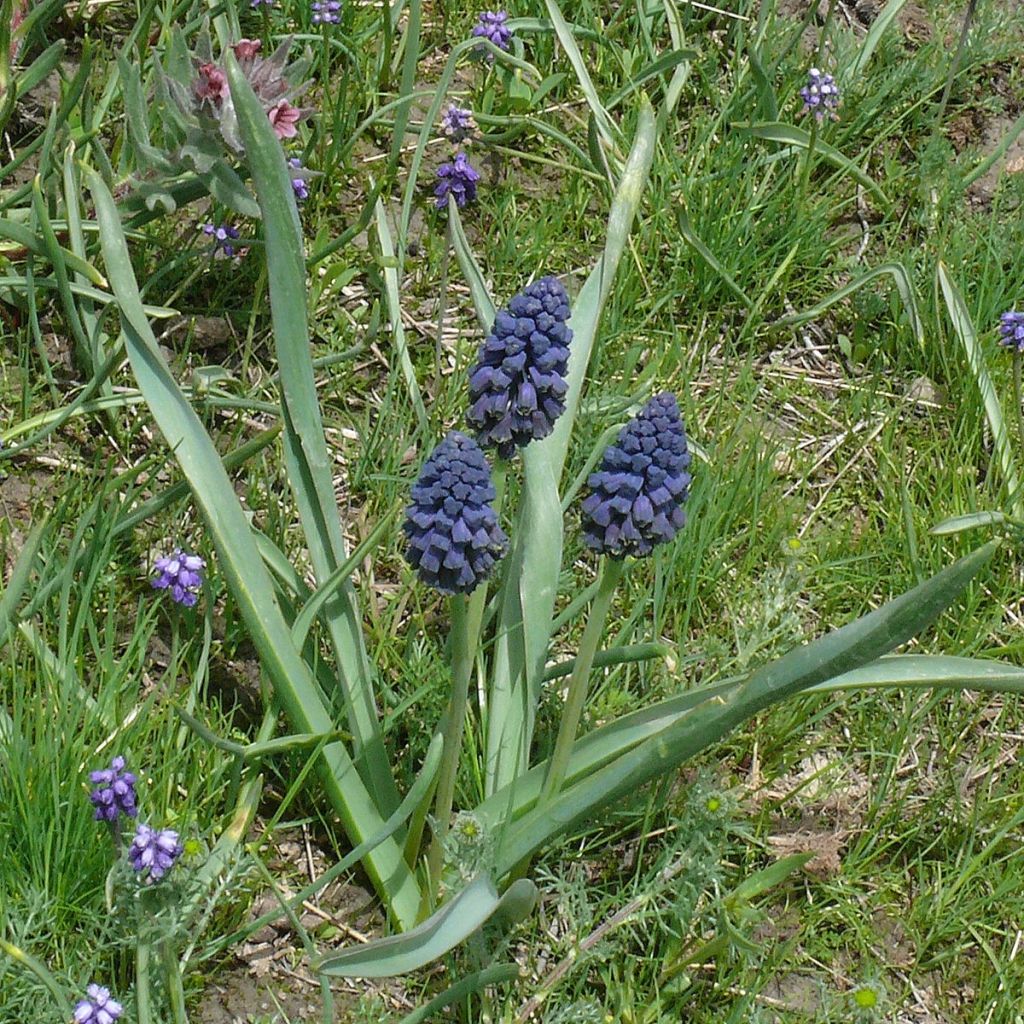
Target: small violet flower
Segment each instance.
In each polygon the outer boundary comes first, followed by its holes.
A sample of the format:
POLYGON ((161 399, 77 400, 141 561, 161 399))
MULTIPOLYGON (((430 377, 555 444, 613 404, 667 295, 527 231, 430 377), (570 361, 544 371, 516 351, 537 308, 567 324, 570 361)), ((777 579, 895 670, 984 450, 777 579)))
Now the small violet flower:
POLYGON ((251 6, 254 10, 262 6, 271 7, 276 6, 276 0, 250 0, 251 6))
POLYGON ((1000 344, 1024 354, 1024 312, 1012 310, 1002 314, 1000 318, 1000 344))
POLYGON ((807 84, 799 93, 804 102, 803 113, 813 112, 819 122, 827 117, 833 120, 839 119, 836 110, 840 101, 840 91, 832 75, 824 73, 816 68, 811 68, 808 73, 807 84))
POLYGON ((341 0, 313 0, 310 6, 312 13, 311 24, 337 24, 340 20, 341 0))
MULTIPOLYGON (((302 202, 309 198, 309 193, 308 185, 304 177, 300 174, 291 176, 291 184, 297 201, 302 202)), ((300 158, 293 157, 288 160, 289 167, 295 172, 305 172, 305 168, 302 167, 300 158)))
POLYGON ((196 604, 203 579, 203 572, 206 566, 205 561, 197 555, 184 552, 180 549, 176 549, 171 555, 158 558, 155 563, 156 578, 152 580, 152 586, 156 589, 170 589, 173 601, 190 608, 196 604))
POLYGON ((445 593, 470 593, 487 577, 506 550, 508 539, 500 526, 492 504, 496 494, 487 460, 476 441, 453 430, 435 449, 426 461, 412 490, 403 529, 407 539, 405 556, 423 582, 445 593))
POLYGON ((570 314, 568 296, 563 286, 556 278, 548 276, 533 282, 511 300, 507 309, 499 311, 490 333, 480 346, 477 364, 470 373, 468 422, 475 429, 482 445, 496 447, 500 457, 509 459, 517 448, 550 435, 557 418, 565 411, 566 377, 572 331, 567 324, 570 314))
POLYGON ((268 117, 276 135, 279 140, 294 138, 298 133, 297 124, 303 115, 302 111, 285 100, 281 100, 268 110, 268 117))
POLYGON ((113 1024, 121 1015, 123 1011, 122 1005, 112 998, 108 989, 97 984, 90 984, 86 990, 87 998, 78 1002, 74 1008, 73 1017, 74 1024, 113 1024))
POLYGON ((461 143, 471 136, 477 127, 471 109, 462 108, 451 102, 441 119, 441 126, 443 134, 453 142, 457 144, 461 143))
POLYGON ((91 792, 90 799, 95 806, 95 819, 114 823, 121 814, 134 819, 137 815, 135 784, 137 780, 136 774, 124 771, 125 759, 119 755, 112 759, 110 768, 90 772, 90 781, 98 787, 91 792))
POLYGON ((214 241, 213 253, 216 258, 229 258, 236 256, 236 248, 233 243, 241 236, 238 229, 229 225, 215 225, 211 222, 201 225, 200 230, 214 241))
POLYGON ((616 441, 605 450, 600 470, 590 475, 587 482, 591 492, 582 504, 584 537, 587 547, 618 560, 630 555, 647 556, 657 544, 670 541, 686 522, 682 506, 688 496, 690 455, 676 397, 668 392, 653 397, 619 433, 616 441))
POLYGON ((462 209, 469 202, 475 201, 477 196, 477 184, 480 179, 479 173, 473 168, 464 152, 458 151, 453 162, 441 164, 437 172, 438 181, 434 191, 436 197, 435 202, 437 209, 446 209, 450 198, 454 198, 457 206, 462 209))
POLYGON ((179 840, 178 833, 172 830, 156 830, 145 824, 139 823, 128 853, 132 868, 141 875, 145 875, 147 883, 151 883, 162 878, 170 869, 183 851, 183 847, 179 840))
MULTIPOLYGON (((507 24, 509 15, 504 11, 483 11, 478 16, 478 23, 472 30, 472 36, 486 39, 502 50, 507 51, 513 31, 507 24)), ((486 51, 486 60, 492 64, 494 60, 494 54, 486 51)), ((478 47, 481 53, 485 52, 484 47, 478 47)))

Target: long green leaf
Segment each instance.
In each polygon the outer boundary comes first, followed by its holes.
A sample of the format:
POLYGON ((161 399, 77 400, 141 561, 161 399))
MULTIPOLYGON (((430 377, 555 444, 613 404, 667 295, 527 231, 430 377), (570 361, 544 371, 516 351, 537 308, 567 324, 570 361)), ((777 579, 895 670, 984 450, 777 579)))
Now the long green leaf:
MULTIPOLYGON (((320 697, 314 678, 293 645, 289 628, 274 597, 274 587, 256 548, 249 523, 214 445, 166 365, 143 310, 116 206, 102 179, 94 171, 85 170, 94 201, 104 259, 120 309, 127 350, 134 374, 160 429, 189 482, 217 554, 219 567, 232 591, 280 704, 300 732, 327 733, 336 725, 320 697)), ((343 743, 331 743, 320 754, 324 788, 348 835, 357 843, 380 831, 383 823, 379 809, 362 782, 343 743)), ((367 857, 366 870, 400 926, 408 927, 415 921, 420 901, 419 888, 403 858, 400 846, 392 839, 367 857)))
POLYGON ((976 331, 959 289, 949 275, 944 264, 940 261, 937 267, 937 278, 955 331, 964 349, 970 368, 980 392, 1006 488, 1011 497, 1014 515, 1018 518, 1024 518, 1024 502, 1021 497, 1019 478, 1013 449, 1000 402, 985 362, 984 354, 978 340, 976 331))
MULTIPOLYGON (((227 57, 228 80, 264 223, 268 277, 274 338, 279 366, 286 466, 317 580, 323 584, 347 558, 347 551, 337 504, 316 387, 307 322, 307 287, 302 232, 285 156, 261 104, 229 50, 227 57)), ((383 742, 354 589, 347 581, 324 606, 351 730, 355 738, 354 757, 381 813, 389 813, 398 805, 398 795, 383 742)))
MULTIPOLYGON (((0 219, 0 238, 5 238, 26 249, 34 255, 44 259, 50 259, 46 242, 24 225, 8 219, 0 219)), ((95 285, 105 289, 108 285, 105 277, 90 264, 69 250, 61 248, 60 253, 67 268, 82 275, 95 285)), ((0 255, 8 255, 1 247, 0 255)))
MULTIPOLYGON (((832 146, 822 140, 819 135, 815 142, 815 153, 819 155, 859 183, 874 196, 886 212, 891 208, 891 202, 877 183, 856 164, 832 146)), ((759 122, 750 124, 734 124, 733 127, 755 137, 803 149, 810 148, 810 134, 799 127, 780 122, 759 122)))
POLYGON ((789 696, 865 666, 929 626, 949 606, 991 558, 999 542, 990 542, 879 609, 792 652, 754 672, 748 679, 725 696, 713 696, 686 715, 604 767, 584 777, 549 802, 524 814, 501 835, 495 866, 499 878, 552 839, 590 818, 596 811, 629 794, 648 781, 672 771, 765 708, 789 696))
POLYGON ((941 655, 891 655, 812 687, 810 692, 823 693, 847 690, 885 688, 974 690, 989 692, 1024 693, 1024 668, 997 661, 941 655))
POLYGON ((425 1004, 404 1017, 397 1024, 421 1024, 440 1010, 464 999, 468 996, 481 991, 490 986, 513 980, 520 974, 520 967, 516 962, 491 966, 465 976, 425 1004))
POLYGON ((517 880, 503 896, 499 896, 493 882, 485 875, 479 875, 455 897, 419 926, 402 935, 387 938, 325 956, 315 965, 318 972, 333 977, 379 978, 406 974, 427 965, 456 947, 477 931, 506 904, 519 904, 536 890, 533 883, 526 879, 517 880))
POLYGON ((604 306, 609 294, 639 206, 652 163, 657 134, 653 108, 644 96, 639 111, 634 139, 609 215, 605 250, 574 302, 570 324, 573 334, 567 381, 566 409, 549 437, 523 450, 524 485, 519 514, 519 527, 508 562, 507 579, 519 581, 519 590, 506 586, 498 627, 494 673, 487 715, 486 790, 488 795, 508 785, 526 769, 551 633, 554 605, 561 566, 563 518, 558 494, 572 429, 579 407, 586 372, 604 306))

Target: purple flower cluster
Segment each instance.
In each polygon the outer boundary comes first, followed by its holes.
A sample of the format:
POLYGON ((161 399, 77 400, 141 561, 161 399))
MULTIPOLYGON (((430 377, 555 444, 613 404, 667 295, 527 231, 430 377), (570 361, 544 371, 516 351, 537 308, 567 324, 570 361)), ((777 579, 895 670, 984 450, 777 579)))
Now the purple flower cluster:
POLYGON ((110 768, 90 772, 90 780, 97 788, 91 792, 90 799, 96 808, 95 815, 96 820, 104 820, 112 824, 116 822, 120 814, 134 819, 138 813, 135 786, 137 779, 136 775, 130 772, 125 772, 125 759, 118 755, 112 760, 110 768))
POLYGON ((341 0, 313 0, 310 6, 312 14, 311 20, 313 24, 336 24, 340 22, 340 12, 342 5, 341 0))
POLYGON ((454 143, 459 144, 469 138, 476 129, 476 125, 471 109, 461 107, 451 102, 441 118, 441 126, 443 134, 454 143))
POLYGON ((468 420, 483 445, 495 447, 500 457, 509 459, 517 448, 550 435, 557 418, 565 411, 566 375, 572 332, 567 323, 571 313, 565 287, 556 278, 548 276, 533 282, 511 300, 508 307, 497 314, 492 330, 480 347, 477 364, 470 374, 468 420))
MULTIPOLYGON (((504 11, 483 11, 478 16, 478 22, 471 32, 473 37, 486 39, 503 51, 508 50, 513 31, 508 25, 508 14, 504 11)), ((486 59, 493 64, 494 54, 486 51, 486 59)), ((485 52, 485 48, 479 47, 480 52, 485 52)))
POLYGON ((451 197, 459 208, 463 208, 469 202, 475 201, 477 194, 477 184, 480 179, 479 173, 473 168, 464 152, 458 151, 453 162, 442 164, 437 170, 438 181, 435 187, 435 204, 438 209, 446 209, 451 197))
POLYGON ((1000 318, 1000 344, 1024 354, 1024 312, 1012 310, 1002 314, 1000 318))
POLYGON ((201 231, 214 240, 213 253, 215 257, 224 258, 234 257, 236 253, 235 241, 240 237, 239 229, 230 225, 217 225, 210 222, 201 225, 201 231))
POLYGON ((108 989, 97 984, 89 984, 86 990, 87 998, 78 1002, 73 1010, 73 1021, 77 1024, 113 1024, 121 1015, 123 1011, 122 1005, 112 998, 108 989))
POLYGON ((808 73, 807 83, 799 93, 804 102, 804 113, 813 112, 819 122, 828 117, 834 120, 838 119, 837 109, 840 99, 840 91, 832 75, 823 72, 816 68, 811 68, 808 73))
POLYGON ((481 449, 474 440, 458 432, 451 432, 435 449, 426 461, 412 490, 403 529, 407 539, 406 558, 425 583, 445 593, 469 593, 488 576, 506 550, 508 539, 500 526, 492 504, 496 496, 489 466, 481 449))
POLYGON ((605 450, 600 471, 589 475, 588 484, 591 492, 582 505, 585 543, 594 550, 620 560, 628 555, 647 556, 657 544, 670 541, 686 521, 682 506, 688 496, 690 455, 677 401, 672 393, 662 393, 653 397, 619 433, 617 440, 605 450))
POLYGON ((128 852, 129 860, 134 870, 141 876, 145 875, 148 883, 160 880, 172 866, 183 851, 183 847, 179 840, 178 833, 172 830, 157 830, 145 824, 140 823, 128 852))
POLYGON ((305 177, 306 169, 302 167, 301 160, 296 157, 288 159, 288 165, 292 172, 291 183, 295 197, 298 202, 302 202, 309 198, 309 193, 308 184, 305 177))
POLYGON ((171 555, 157 558, 154 568, 158 575, 151 582, 154 589, 169 589, 173 600, 186 607, 193 607, 197 602, 206 564, 202 558, 195 554, 186 553, 179 548, 174 550, 171 555))

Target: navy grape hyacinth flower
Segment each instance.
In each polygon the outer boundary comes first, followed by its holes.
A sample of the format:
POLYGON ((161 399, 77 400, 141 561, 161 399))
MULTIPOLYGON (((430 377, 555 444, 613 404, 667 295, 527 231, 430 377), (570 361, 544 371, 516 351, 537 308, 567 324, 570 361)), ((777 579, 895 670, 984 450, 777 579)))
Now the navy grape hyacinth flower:
POLYGON ((691 459, 676 397, 666 392, 653 397, 619 433, 616 441, 605 450, 600 470, 589 476, 588 483, 591 493, 582 503, 584 538, 588 547, 617 559, 649 555, 657 544, 671 541, 685 523, 683 504, 687 498, 691 476, 687 470, 691 459))
POLYGON ((506 550, 508 539, 500 526, 492 504, 496 496, 489 466, 482 450, 474 440, 453 430, 435 449, 426 461, 412 490, 403 529, 407 539, 405 556, 423 582, 442 592, 468 594, 487 577, 506 550))
POLYGON ((470 375, 470 407, 466 417, 483 445, 496 447, 500 457, 509 459, 517 448, 550 435, 557 418, 565 411, 566 377, 572 332, 567 323, 570 316, 569 300, 564 287, 555 277, 547 276, 534 282, 513 298, 506 309, 498 312, 491 332, 480 347, 477 363, 470 375))

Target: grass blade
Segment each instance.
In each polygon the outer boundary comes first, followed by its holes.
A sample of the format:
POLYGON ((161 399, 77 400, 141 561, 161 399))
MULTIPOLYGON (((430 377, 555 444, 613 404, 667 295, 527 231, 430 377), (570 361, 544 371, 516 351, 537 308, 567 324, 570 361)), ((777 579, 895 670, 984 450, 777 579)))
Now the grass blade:
POLYGON ((1011 497, 1013 513, 1018 518, 1024 518, 1024 503, 1021 499, 1019 479, 1013 449, 1000 402, 985 362, 985 358, 972 320, 959 290, 949 275, 944 264, 940 261, 937 267, 937 278, 954 330, 962 345, 980 393, 1006 489, 1011 497))
POLYGON ((837 290, 813 307, 803 312, 788 315, 780 319, 778 323, 797 325, 805 323, 818 317, 828 308, 877 278, 886 275, 891 276, 902 301, 916 339, 922 350, 925 344, 924 328, 919 315, 912 281, 906 267, 899 263, 887 263, 870 270, 852 282, 837 290))
MULTIPOLYGON (((856 164, 836 149, 822 140, 819 136, 815 141, 814 152, 856 181, 873 195, 887 213, 891 208, 891 202, 877 183, 856 164)), ((750 124, 743 123, 733 124, 734 128, 758 138, 806 150, 810 145, 810 134, 799 127, 780 122, 759 122, 750 124)))
POLYGON ((399 281, 395 248, 383 202, 378 199, 375 210, 378 237, 381 247, 386 296, 396 351, 410 402, 415 412, 419 429, 424 437, 429 436, 429 420, 409 352, 402 319, 399 281))
POLYGON ((844 88, 849 88, 863 73, 882 37, 905 5, 906 0, 890 0, 883 11, 875 18, 860 47, 853 63, 841 77, 844 88))

